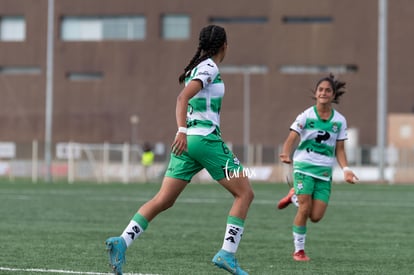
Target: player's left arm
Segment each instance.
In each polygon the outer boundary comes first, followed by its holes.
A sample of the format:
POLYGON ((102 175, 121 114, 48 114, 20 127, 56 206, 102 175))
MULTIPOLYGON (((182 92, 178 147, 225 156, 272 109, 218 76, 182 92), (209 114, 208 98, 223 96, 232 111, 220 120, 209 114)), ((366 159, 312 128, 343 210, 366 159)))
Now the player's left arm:
POLYGON ((337 140, 336 145, 336 158, 338 163, 342 169, 344 173, 344 178, 346 182, 354 184, 358 179, 358 178, 354 173, 348 166, 348 164, 345 149, 345 141, 343 140, 337 140))
MULTIPOLYGON (((197 79, 190 81, 183 89, 180 93, 177 98, 176 107, 176 117, 177 125, 178 129, 182 128, 186 129, 187 127, 186 122, 188 102, 193 97, 202 89, 202 82, 197 79)), ((176 135, 173 143, 171 147, 173 153, 177 155, 181 155, 184 150, 187 150, 187 134, 183 132, 178 131, 176 135)))

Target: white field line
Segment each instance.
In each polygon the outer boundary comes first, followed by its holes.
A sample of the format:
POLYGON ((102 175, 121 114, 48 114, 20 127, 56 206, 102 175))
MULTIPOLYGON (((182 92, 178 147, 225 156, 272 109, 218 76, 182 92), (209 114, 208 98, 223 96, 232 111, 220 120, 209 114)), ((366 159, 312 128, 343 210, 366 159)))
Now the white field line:
MULTIPOLYGON (((65 270, 50 269, 32 268, 25 269, 23 268, 18 268, 0 267, 0 272, 2 271, 17 272, 25 272, 42 273, 46 273, 65 274, 69 274, 90 275, 109 275, 114 273, 110 273, 90 272, 77 271, 65 270)), ((123 273, 126 275, 156 275, 158 274, 153 274, 133 273, 123 273)))

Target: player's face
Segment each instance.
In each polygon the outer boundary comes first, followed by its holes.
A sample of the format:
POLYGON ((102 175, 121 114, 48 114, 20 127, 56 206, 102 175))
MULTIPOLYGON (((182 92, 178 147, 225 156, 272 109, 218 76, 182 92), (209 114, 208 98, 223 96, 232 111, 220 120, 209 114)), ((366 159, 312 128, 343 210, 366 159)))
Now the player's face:
POLYGON ((322 81, 318 86, 316 89, 315 96, 317 103, 323 104, 327 104, 331 103, 334 98, 334 92, 331 85, 329 81, 322 81))
POLYGON ((222 56, 221 54, 220 62, 222 62, 227 52, 228 45, 227 42, 225 42, 222 47, 222 56))

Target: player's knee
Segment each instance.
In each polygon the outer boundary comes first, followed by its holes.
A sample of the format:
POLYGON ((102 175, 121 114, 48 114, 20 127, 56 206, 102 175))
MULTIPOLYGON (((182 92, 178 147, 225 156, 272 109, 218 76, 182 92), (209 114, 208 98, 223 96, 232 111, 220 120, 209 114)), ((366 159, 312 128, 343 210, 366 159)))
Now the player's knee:
POLYGON ((249 189, 246 193, 246 199, 250 202, 252 202, 255 196, 255 195, 252 189, 249 189))
POLYGON ((300 216, 301 218, 306 220, 307 218, 308 216, 309 218, 310 212, 310 208, 308 208, 302 205, 300 205, 297 212, 297 216, 300 216))
POLYGON ((322 216, 310 215, 310 216, 309 218, 311 222, 315 223, 319 222, 322 218, 322 216))
POLYGON ((237 194, 234 194, 234 198, 242 200, 245 204, 250 204, 253 200, 255 195, 254 194, 253 190, 249 189, 251 190, 244 190, 244 191, 237 194))
MULTIPOLYGON (((248 183, 248 181, 246 185, 246 182, 241 181, 234 184, 239 184, 244 186, 240 186, 240 188, 236 189, 234 189, 230 191, 236 199, 240 199, 242 200, 246 203, 250 204, 253 200, 255 196, 253 189, 252 189, 248 183)), ((248 180, 244 179, 242 180, 246 180, 246 181, 248 180)))
POLYGON ((243 192, 242 196, 243 196, 245 201, 249 203, 251 203, 253 200, 255 196, 253 189, 249 186, 251 185, 246 185, 248 186, 247 188, 243 188, 243 192))

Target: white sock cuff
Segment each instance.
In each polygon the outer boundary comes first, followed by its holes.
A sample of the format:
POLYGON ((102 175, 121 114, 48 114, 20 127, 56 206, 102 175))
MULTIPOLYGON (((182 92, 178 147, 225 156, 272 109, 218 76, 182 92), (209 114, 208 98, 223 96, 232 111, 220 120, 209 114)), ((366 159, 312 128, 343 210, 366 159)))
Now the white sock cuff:
POLYGON ((128 248, 136 238, 144 232, 144 231, 141 227, 136 221, 132 220, 131 220, 127 227, 126 227, 124 231, 121 235, 121 236, 125 241, 128 248))
POLYGON ((232 224, 227 224, 226 229, 224 240, 223 242, 222 249, 227 251, 231 253, 236 253, 237 250, 242 236, 243 234, 244 228, 240 226, 232 224))
POLYGON ((291 202, 297 207, 299 206, 298 201, 297 195, 295 194, 293 194, 291 198, 291 202))

